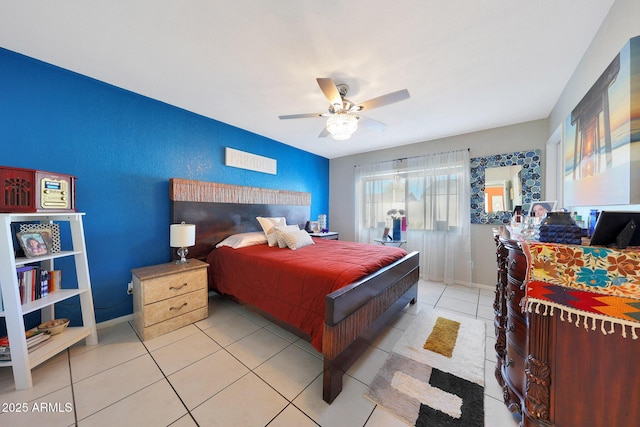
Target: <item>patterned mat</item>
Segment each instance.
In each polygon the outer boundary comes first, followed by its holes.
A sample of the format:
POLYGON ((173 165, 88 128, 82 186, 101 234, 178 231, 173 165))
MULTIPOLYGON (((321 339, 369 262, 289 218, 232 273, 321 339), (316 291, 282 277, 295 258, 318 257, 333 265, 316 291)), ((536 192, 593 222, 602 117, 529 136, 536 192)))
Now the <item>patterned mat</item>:
POLYGON ((398 342, 374 380, 365 396, 393 414, 411 425, 434 427, 446 426, 475 427, 484 425, 484 363, 485 325, 481 321, 425 309, 417 317, 398 342), (450 356, 443 355, 451 348, 450 356))

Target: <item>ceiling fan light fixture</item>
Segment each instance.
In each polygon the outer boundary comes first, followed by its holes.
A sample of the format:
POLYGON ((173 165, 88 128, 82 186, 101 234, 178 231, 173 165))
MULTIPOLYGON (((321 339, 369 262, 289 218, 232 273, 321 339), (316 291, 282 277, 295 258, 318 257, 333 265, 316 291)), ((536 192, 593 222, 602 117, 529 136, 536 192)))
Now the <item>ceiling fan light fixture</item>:
POLYGON ((335 140, 345 140, 350 138, 353 133, 357 130, 357 123, 358 119, 357 116, 345 112, 341 112, 330 116, 325 127, 335 140))

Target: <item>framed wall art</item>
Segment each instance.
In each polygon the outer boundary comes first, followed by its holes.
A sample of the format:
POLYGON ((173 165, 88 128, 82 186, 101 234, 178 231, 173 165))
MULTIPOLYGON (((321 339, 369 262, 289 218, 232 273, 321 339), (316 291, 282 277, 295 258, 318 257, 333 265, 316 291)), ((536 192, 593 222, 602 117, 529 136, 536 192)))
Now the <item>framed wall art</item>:
POLYGON ((564 206, 580 206, 640 204, 640 36, 631 39, 615 57, 572 111, 565 121, 563 136, 564 150, 564 206))

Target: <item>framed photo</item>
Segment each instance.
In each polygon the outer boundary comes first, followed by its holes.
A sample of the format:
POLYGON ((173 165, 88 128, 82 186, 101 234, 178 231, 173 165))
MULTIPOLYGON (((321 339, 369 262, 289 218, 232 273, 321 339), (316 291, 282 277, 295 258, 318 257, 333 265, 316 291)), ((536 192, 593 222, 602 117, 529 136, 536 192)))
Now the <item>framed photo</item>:
POLYGON ((21 223, 19 226, 19 232, 40 232, 45 240, 49 251, 49 253, 58 253, 61 251, 60 236, 60 228, 58 224, 40 223, 21 223))
POLYGON ((310 221, 310 228, 314 234, 320 232, 319 226, 319 222, 317 221, 310 221))
POLYGON ((31 258, 46 255, 50 253, 48 243, 45 237, 47 235, 40 231, 19 232, 16 236, 17 237, 26 257, 31 258))
POLYGON ((556 210, 557 201, 532 201, 528 213, 528 217, 544 217, 548 212, 552 212, 556 210))

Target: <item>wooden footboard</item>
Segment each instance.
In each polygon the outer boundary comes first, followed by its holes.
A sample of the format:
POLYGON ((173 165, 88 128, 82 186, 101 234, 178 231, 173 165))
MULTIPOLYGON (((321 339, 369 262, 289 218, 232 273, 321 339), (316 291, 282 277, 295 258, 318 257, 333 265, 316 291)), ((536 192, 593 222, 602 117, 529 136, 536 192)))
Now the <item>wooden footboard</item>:
MULTIPOLYGON (((419 279, 419 252, 412 252, 403 258, 358 282, 330 294, 326 298, 326 317, 323 334, 323 351, 324 361, 323 384, 323 399, 330 404, 338 396, 342 389, 342 376, 367 348, 378 333, 409 304, 417 302, 417 283, 419 279)), ((254 306, 227 295, 227 297, 285 329, 308 340, 310 338, 297 328, 282 321, 254 306)))
POLYGON ((325 322, 323 336, 324 374, 323 383, 323 399, 330 404, 342 390, 342 376, 368 346, 372 340, 385 326, 395 316, 409 303, 415 303, 417 299, 417 284, 419 277, 419 252, 412 252, 403 258, 358 282, 330 294, 326 298, 325 322))

